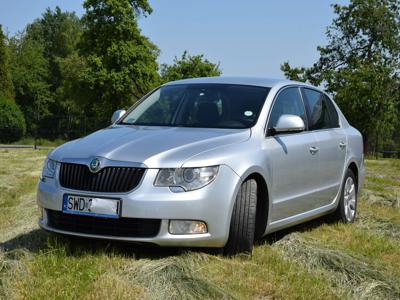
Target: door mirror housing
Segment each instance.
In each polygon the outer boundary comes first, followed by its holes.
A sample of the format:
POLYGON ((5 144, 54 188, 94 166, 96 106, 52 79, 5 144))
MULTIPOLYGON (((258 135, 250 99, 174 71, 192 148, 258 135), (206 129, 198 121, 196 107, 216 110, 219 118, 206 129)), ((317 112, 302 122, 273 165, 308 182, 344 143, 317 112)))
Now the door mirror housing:
POLYGON ((111 118, 111 123, 113 124, 123 116, 126 112, 126 110, 118 110, 114 112, 111 118))
POLYGON ((303 119, 296 115, 284 114, 280 116, 276 125, 272 130, 274 134, 281 133, 286 133, 301 132, 305 130, 305 125, 303 119))

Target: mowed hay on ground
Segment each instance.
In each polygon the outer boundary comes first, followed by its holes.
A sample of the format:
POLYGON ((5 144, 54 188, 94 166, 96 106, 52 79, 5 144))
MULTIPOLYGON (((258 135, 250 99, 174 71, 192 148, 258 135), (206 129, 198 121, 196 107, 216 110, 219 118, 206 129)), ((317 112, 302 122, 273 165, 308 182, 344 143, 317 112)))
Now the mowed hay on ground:
POLYGON ((400 299, 400 160, 368 160, 366 181, 364 189, 360 196, 358 218, 354 224, 348 225, 333 223, 320 219, 267 237, 257 243, 252 257, 240 256, 228 258, 202 250, 178 249, 139 246, 131 244, 63 237, 47 234, 37 228, 36 186, 46 152, 30 150, 0 150, 0 299, 39 299, 43 298, 76 299, 216 299, 337 299, 341 298, 356 299, 400 299))

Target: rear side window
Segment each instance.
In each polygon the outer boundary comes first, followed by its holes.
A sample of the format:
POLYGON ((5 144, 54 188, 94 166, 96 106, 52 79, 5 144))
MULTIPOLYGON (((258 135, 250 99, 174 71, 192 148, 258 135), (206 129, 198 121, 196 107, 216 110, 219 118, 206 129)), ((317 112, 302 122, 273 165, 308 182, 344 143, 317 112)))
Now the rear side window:
POLYGON ((334 128, 340 127, 339 124, 339 119, 337 111, 334 105, 327 95, 324 95, 324 97, 328 107, 330 118, 331 127, 334 128))
POLYGON ((299 116, 302 118, 305 124, 307 123, 305 110, 304 105, 301 99, 301 96, 297 87, 287 88, 280 92, 275 101, 271 112, 269 121, 268 125, 268 129, 271 129, 276 126, 279 119, 281 115, 285 114, 289 114, 299 116))
POLYGON ((336 110, 328 97, 322 93, 315 90, 305 88, 303 89, 304 97, 305 101, 308 107, 309 119, 309 129, 312 130, 325 129, 338 127, 338 116, 336 110))

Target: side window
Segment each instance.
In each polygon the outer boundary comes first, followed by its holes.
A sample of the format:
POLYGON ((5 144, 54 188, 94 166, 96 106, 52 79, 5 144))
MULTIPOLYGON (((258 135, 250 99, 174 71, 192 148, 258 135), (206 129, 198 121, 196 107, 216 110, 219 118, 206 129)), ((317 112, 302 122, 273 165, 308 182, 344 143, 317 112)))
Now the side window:
POLYGON ((280 116, 284 114, 288 114, 300 116, 303 120, 306 125, 307 123, 305 109, 299 91, 297 87, 287 88, 280 92, 274 103, 270 116, 268 126, 268 130, 276 126, 280 116))
POLYGON ((334 105, 327 95, 323 95, 325 96, 325 100, 328 106, 329 113, 330 117, 331 124, 331 128, 336 128, 340 127, 339 124, 339 120, 338 113, 334 105))
POLYGON ((309 129, 312 130, 324 129, 338 127, 338 118, 337 113, 330 100, 322 93, 311 89, 303 88, 305 98, 309 111, 309 129))

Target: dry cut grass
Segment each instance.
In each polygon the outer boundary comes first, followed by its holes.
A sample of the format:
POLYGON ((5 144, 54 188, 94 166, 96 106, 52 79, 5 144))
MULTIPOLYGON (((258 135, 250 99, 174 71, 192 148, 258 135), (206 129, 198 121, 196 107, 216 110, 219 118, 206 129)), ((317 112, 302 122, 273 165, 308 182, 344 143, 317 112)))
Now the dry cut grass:
POLYGON ((46 234, 37 228, 36 217, 35 190, 42 163, 46 155, 46 151, 22 150, 0 150, 0 298, 7 299, 320 299, 400 299, 400 161, 394 160, 367 161, 367 176, 364 190, 360 196, 358 220, 353 224, 347 225, 333 223, 320 219, 267 237, 256 244, 253 257, 239 256, 228 258, 202 250, 161 248, 83 239, 60 237, 46 234))

